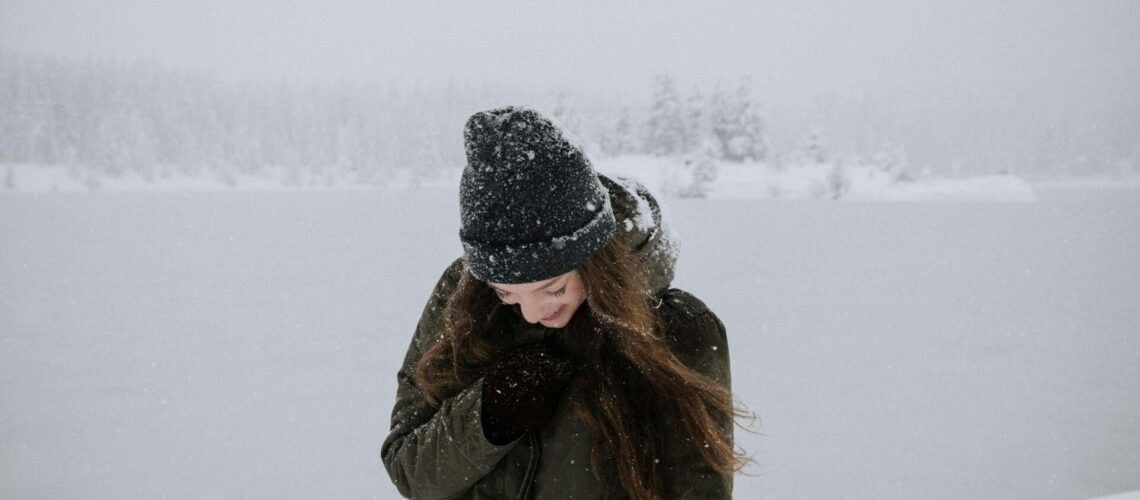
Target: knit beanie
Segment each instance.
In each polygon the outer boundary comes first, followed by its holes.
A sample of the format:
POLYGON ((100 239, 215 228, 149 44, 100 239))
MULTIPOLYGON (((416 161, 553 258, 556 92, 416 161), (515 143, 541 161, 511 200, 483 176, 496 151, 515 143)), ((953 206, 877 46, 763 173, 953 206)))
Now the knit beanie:
POLYGON ((569 134, 538 112, 524 107, 507 107, 476 113, 467 121, 465 129, 466 165, 460 183, 461 239, 469 268, 476 278, 485 282, 513 284, 541 281, 566 273, 582 265, 614 235, 615 223, 609 196, 580 146, 568 139, 569 134))

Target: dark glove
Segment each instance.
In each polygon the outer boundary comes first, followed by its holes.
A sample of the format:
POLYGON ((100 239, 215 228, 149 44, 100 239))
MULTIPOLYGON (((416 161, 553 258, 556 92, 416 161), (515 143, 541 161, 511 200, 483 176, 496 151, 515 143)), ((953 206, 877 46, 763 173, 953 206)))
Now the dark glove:
POLYGON ((498 445, 509 443, 527 431, 541 426, 553 415, 562 393, 574 374, 574 368, 568 357, 548 339, 509 351, 484 371, 481 420, 485 437, 492 443, 498 445))

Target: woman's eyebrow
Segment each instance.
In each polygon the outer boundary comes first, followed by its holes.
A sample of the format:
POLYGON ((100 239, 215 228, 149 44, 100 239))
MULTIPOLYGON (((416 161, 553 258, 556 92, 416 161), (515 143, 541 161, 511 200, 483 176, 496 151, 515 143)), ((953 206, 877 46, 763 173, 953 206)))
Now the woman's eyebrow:
POLYGON ((562 280, 560 279, 555 279, 549 283, 533 291, 541 291, 551 287, 552 286, 556 283, 557 283, 562 280))

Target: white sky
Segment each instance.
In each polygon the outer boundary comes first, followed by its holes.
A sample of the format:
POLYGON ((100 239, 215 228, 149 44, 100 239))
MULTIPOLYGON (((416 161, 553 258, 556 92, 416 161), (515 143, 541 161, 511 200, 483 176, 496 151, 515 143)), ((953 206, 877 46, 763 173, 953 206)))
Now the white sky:
POLYGON ((0 51, 76 58, 91 55, 131 60, 147 57, 173 69, 204 70, 226 79, 286 79, 300 81, 374 81, 407 87, 451 81, 496 85, 504 102, 538 104, 534 98, 566 90, 578 103, 593 102, 606 107, 645 105, 655 75, 668 72, 678 79, 682 95, 749 78, 763 107, 773 146, 782 151, 794 150, 809 131, 820 130, 835 152, 871 154, 884 144, 904 144, 910 162, 918 165, 989 172, 1014 168, 1024 171, 1048 167, 1087 169, 1085 157, 1102 166, 1136 165, 1140 148, 1140 0, 974 0, 825 2, 820 0, 758 1, 504 1, 248 0, 167 1, 139 0, 0 0, 0 51))
POLYGON ((1098 1, 955 0, 934 2, 696 1, 625 2, 588 0, 579 2, 415 1, 388 2, 343 0, 304 2, 282 0, 174 2, 119 0, 88 2, 57 0, 0 0, 0 47, 7 51, 77 56, 89 54, 155 58, 169 67, 207 69, 224 77, 257 78, 420 80, 462 79, 632 93, 646 90, 654 74, 670 72, 684 84, 734 83, 739 77, 750 76, 767 98, 787 99, 833 93, 856 95, 868 91, 905 95, 943 90, 1003 89, 1014 92, 1060 92, 1068 96, 1095 89, 1135 101, 1140 81, 1140 1, 1098 1))

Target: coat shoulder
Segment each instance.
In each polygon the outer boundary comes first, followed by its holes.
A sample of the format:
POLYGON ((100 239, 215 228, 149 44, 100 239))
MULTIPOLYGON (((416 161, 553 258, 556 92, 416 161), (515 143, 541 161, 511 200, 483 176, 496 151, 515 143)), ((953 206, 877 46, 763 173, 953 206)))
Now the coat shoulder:
POLYGON ((661 301, 657 309, 660 321, 662 338, 674 353, 692 367, 696 359, 711 353, 720 356, 727 356, 727 341, 725 328, 718 316, 700 299, 691 293, 675 288, 664 291, 659 297, 661 301))
POLYGON ((442 284, 447 284, 452 289, 458 282, 463 273, 465 266, 465 261, 463 257, 458 257, 445 269, 439 281, 442 284))
POLYGON ((703 301, 691 293, 677 288, 671 288, 666 290, 659 295, 660 302, 657 308, 659 317, 666 326, 679 326, 693 321, 706 315, 715 315, 703 301))

